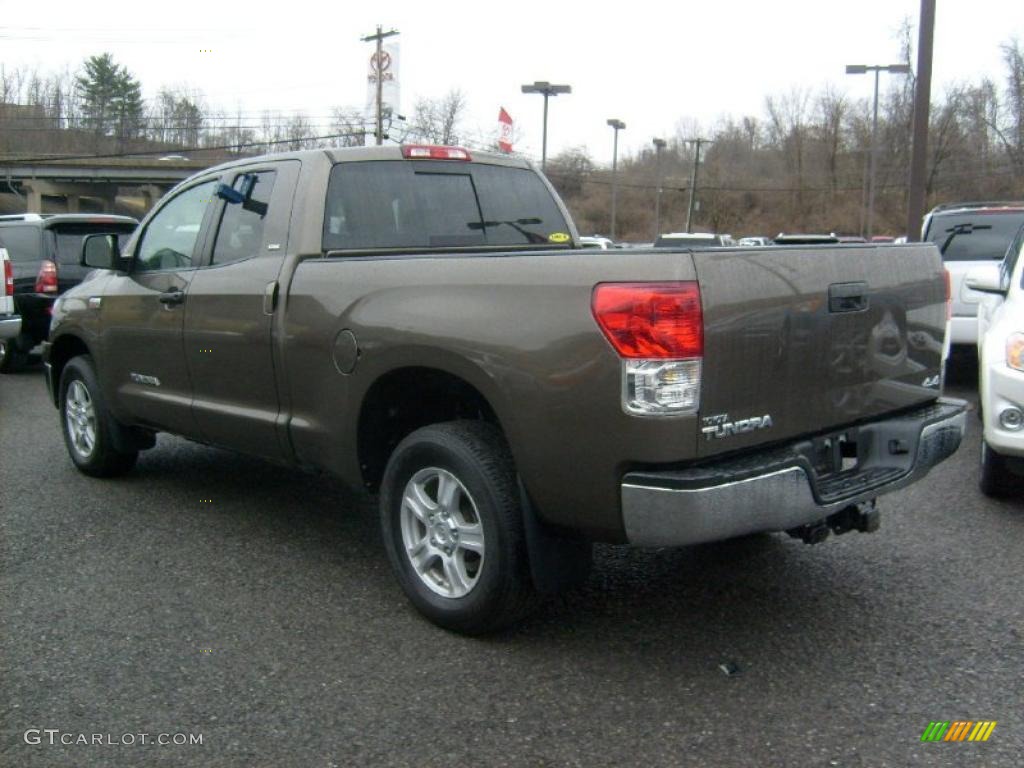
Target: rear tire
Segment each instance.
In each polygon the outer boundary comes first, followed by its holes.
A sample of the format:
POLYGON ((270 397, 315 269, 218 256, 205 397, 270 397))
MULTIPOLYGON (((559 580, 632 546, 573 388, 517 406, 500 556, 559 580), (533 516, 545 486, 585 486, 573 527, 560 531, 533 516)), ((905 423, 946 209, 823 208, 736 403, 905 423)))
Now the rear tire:
POLYGON ((497 631, 520 620, 534 604, 536 596, 530 573, 522 509, 512 456, 499 429, 483 422, 456 421, 424 427, 410 434, 397 446, 388 463, 382 483, 380 509, 383 539, 392 568, 406 596, 427 619, 448 630, 474 635, 497 631))
POLYGON ((14 339, 2 339, 0 342, 0 374, 7 374, 16 372, 22 369, 27 363, 27 355, 19 350, 14 339))
POLYGON ((981 473, 979 481, 979 487, 984 494, 990 497, 997 498, 1004 497, 1011 493, 1020 482, 1009 468, 1006 458, 992 449, 986 442, 982 439, 981 452, 981 473))
POLYGON ((66 365, 62 373, 59 390, 60 411, 62 431, 68 452, 75 466, 85 474, 96 477, 112 477, 124 474, 133 468, 139 455, 137 450, 118 450, 115 446, 114 432, 124 429, 108 411, 100 389, 91 357, 86 354, 71 359, 66 365))

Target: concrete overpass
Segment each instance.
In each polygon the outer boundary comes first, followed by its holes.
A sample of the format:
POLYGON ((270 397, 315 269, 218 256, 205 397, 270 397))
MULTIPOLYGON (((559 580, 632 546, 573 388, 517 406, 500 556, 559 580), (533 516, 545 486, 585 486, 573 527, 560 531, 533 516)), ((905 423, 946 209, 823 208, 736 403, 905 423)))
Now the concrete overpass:
POLYGON ((171 187, 200 170, 223 161, 225 158, 199 160, 169 155, 165 161, 155 158, 66 159, 22 161, 17 159, 0 159, 0 191, 11 193, 23 199, 26 212, 43 213, 44 199, 63 199, 67 212, 80 212, 83 198, 94 201, 92 206, 107 212, 112 210, 115 198, 119 196, 142 198, 147 211, 171 187))

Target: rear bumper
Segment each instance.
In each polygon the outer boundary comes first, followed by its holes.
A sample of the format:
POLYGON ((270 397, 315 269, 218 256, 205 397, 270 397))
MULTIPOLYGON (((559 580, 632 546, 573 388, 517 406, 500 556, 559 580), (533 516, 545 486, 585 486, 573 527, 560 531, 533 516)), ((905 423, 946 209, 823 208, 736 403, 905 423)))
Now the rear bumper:
POLYGON ((17 315, 0 316, 0 339, 8 339, 16 337, 20 334, 22 325, 21 317, 17 315))
POLYGON ((621 496, 624 526, 629 543, 645 546, 676 546, 727 539, 757 532, 781 531, 815 523, 844 508, 899 489, 924 477, 930 469, 954 453, 960 444, 966 424, 966 402, 943 398, 929 406, 891 418, 861 425, 853 431, 858 448, 858 467, 840 474, 820 478, 807 457, 811 441, 802 441, 768 451, 685 470, 629 473, 622 479, 621 496))

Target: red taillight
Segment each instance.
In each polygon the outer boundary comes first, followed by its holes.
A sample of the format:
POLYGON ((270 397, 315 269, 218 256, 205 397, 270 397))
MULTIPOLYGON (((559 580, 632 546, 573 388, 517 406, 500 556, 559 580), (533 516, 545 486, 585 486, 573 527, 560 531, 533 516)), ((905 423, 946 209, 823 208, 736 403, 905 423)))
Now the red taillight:
POLYGON ((13 267, 10 260, 4 260, 4 273, 3 277, 4 283, 4 296, 13 296, 13 267))
POLYGON ((472 157, 466 149, 459 147, 428 145, 402 145, 403 157, 407 159, 426 159, 471 161, 472 157))
POLYGON ((41 265, 35 285, 35 293, 54 293, 58 292, 57 268, 55 262, 48 260, 44 260, 41 265))
POLYGON ((592 312, 599 325, 620 356, 625 358, 666 359, 699 358, 703 356, 703 323, 700 292, 696 281, 663 283, 607 283, 596 286, 592 298, 592 312))

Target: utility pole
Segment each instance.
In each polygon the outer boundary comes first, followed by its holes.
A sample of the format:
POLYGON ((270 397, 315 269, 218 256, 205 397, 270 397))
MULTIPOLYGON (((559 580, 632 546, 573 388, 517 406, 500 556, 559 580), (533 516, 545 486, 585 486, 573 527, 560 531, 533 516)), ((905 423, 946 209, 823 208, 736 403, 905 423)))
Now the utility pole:
POLYGON ((377 25, 375 34, 362 37, 360 41, 367 42, 376 41, 376 51, 373 57, 371 66, 376 72, 376 145, 383 145, 383 78, 384 74, 383 47, 383 39, 400 34, 397 30, 393 29, 383 33, 381 25, 377 25))
POLYGON ((662 180, 661 154, 666 146, 666 140, 659 138, 654 138, 653 143, 655 148, 656 156, 655 160, 656 164, 657 187, 656 194, 655 224, 654 241, 661 235, 661 214, 662 180))
POLYGON ((616 237, 617 182, 617 154, 618 132, 626 128, 626 124, 622 121, 617 119, 608 119, 606 124, 612 127, 614 132, 613 155, 612 180, 611 213, 611 227, 610 238, 614 241, 616 237))
POLYGON ((936 6, 935 0, 922 0, 919 23, 918 63, 914 105, 912 151, 909 187, 908 212, 906 233, 908 242, 917 242, 921 235, 922 220, 925 212, 926 198, 925 182, 927 171, 927 152, 934 29, 936 6))
POLYGON ((692 232, 692 223, 696 200, 696 190, 698 178, 698 171, 700 159, 701 145, 709 142, 710 140, 699 138, 685 140, 685 143, 693 143, 695 146, 695 150, 690 189, 688 209, 686 224, 686 232, 692 232))

